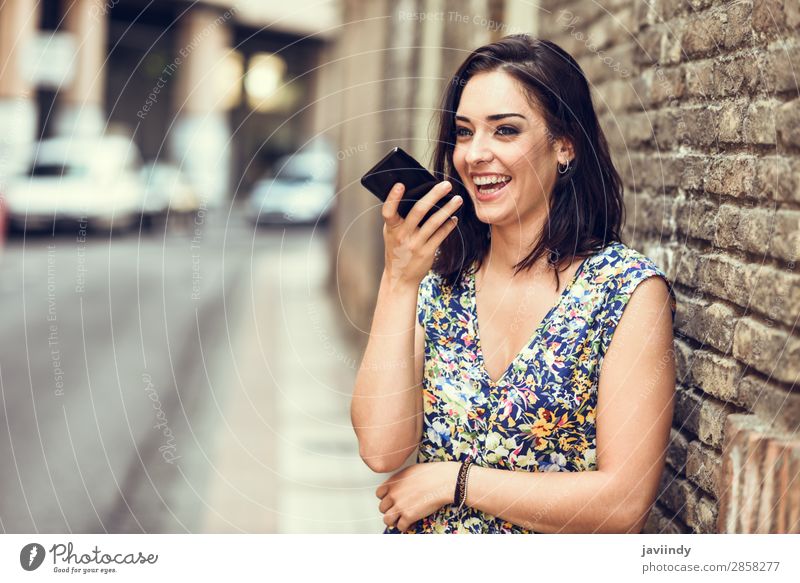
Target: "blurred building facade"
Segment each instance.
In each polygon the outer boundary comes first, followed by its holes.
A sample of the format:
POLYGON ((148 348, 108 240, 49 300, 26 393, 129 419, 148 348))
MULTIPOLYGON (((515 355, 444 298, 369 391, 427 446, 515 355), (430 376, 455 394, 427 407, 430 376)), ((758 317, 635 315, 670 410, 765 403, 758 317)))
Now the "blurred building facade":
POLYGON ((26 169, 32 144, 41 138, 119 132, 131 135, 146 159, 166 159, 181 166, 209 205, 219 205, 253 183, 279 155, 291 153, 331 125, 331 110, 315 96, 325 71, 317 67, 321 53, 334 36, 339 18, 338 4, 330 1, 311 10, 311 0, 302 0, 287 6, 272 2, 169 2, 94 0, 9 0, 0 6, 0 93, 0 178, 26 169))
POLYGON ((576 58, 587 75, 614 160, 625 180, 627 219, 624 241, 657 261, 675 284, 679 307, 676 320, 677 400, 666 471, 645 532, 800 532, 800 390, 800 336, 796 327, 800 304, 800 274, 796 271, 800 244, 800 103, 796 70, 800 18, 795 1, 749 0, 744 2, 603 0, 596 2, 546 0, 539 6, 513 0, 344 2, 344 27, 337 48, 345 101, 340 148, 342 163, 339 204, 332 231, 331 259, 337 270, 337 282, 356 344, 366 345, 383 262, 382 225, 379 203, 358 184, 358 177, 393 146, 399 145, 430 165, 433 139, 428 127, 446 82, 470 51, 486 42, 514 32, 528 32, 557 42, 576 58))

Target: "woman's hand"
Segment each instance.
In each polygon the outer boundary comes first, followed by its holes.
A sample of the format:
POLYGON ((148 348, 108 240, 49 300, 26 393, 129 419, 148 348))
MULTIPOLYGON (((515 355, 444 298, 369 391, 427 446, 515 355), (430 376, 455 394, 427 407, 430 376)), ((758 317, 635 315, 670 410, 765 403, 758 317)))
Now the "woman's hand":
POLYGON ((414 464, 394 474, 377 488, 376 495, 381 501, 379 509, 384 515, 384 523, 388 526, 394 526, 402 532, 415 522, 433 513, 444 505, 453 501, 456 481, 460 467, 459 462, 431 462, 414 464))
POLYGON ((452 189, 451 182, 443 181, 434 186, 428 193, 416 202, 404 220, 397 211, 405 188, 402 183, 395 183, 382 207, 382 214, 385 223, 383 230, 385 246, 385 270, 393 289, 399 286, 412 286, 415 290, 432 266, 436 249, 452 231, 456 227, 457 217, 450 217, 460 206, 464 200, 456 195, 419 227, 420 222, 434 205, 452 189))

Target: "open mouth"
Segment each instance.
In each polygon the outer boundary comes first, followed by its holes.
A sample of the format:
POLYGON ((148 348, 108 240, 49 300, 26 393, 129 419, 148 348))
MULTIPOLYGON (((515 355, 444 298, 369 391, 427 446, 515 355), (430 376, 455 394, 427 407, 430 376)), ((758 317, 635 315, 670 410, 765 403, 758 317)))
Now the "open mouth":
POLYGON ((508 183, 512 180, 510 176, 498 175, 493 176, 477 176, 473 178, 473 183, 476 185, 478 200, 485 200, 493 198, 505 188, 508 183))

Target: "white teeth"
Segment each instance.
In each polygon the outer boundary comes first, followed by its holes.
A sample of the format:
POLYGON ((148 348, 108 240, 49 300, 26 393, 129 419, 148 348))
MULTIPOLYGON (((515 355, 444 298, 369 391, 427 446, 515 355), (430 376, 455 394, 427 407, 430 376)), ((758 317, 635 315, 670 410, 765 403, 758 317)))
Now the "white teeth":
POLYGON ((490 176, 475 176, 473 179, 474 183, 479 186, 483 185, 492 184, 500 182, 506 182, 512 179, 508 176, 500 175, 494 175, 490 176))

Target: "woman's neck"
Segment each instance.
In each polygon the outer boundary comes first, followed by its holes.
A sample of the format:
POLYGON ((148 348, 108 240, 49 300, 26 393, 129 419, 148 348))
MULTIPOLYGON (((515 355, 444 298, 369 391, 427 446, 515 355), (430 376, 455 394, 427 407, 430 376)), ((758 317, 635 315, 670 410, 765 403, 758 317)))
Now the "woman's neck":
MULTIPOLYGON (((515 266, 526 258, 531 252, 535 244, 538 240, 545 226, 547 216, 543 213, 525 222, 517 221, 509 225, 491 225, 491 242, 484 269, 489 269, 494 273, 504 278, 513 276, 515 266)), ((531 270, 530 274, 539 273, 547 268, 548 255, 544 255, 531 270)))

